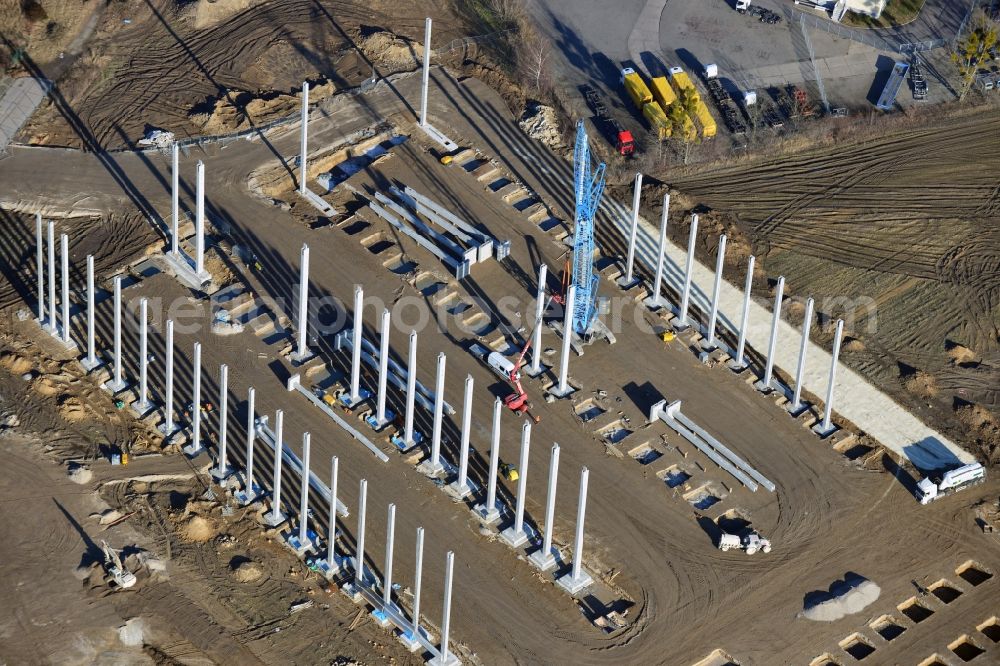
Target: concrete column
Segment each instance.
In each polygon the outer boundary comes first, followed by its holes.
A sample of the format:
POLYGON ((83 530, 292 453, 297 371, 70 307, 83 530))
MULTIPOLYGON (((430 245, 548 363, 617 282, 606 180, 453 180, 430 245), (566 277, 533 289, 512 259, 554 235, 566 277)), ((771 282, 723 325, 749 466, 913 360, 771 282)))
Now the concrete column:
POLYGON ((329 508, 328 522, 326 563, 329 571, 334 572, 340 570, 335 551, 336 532, 337 494, 339 463, 339 459, 336 455, 331 458, 331 477, 330 488, 331 498, 329 508))
POLYGON ((395 504, 389 504, 387 512, 387 525, 386 548, 383 581, 383 605, 386 609, 392 606, 392 574, 393 560, 395 516, 396 508, 395 504))
POLYGON ((409 449, 416 444, 414 429, 415 394, 416 374, 417 346, 417 332, 413 329, 409 335, 408 364, 406 394, 406 407, 403 448, 409 449))
POLYGON ((518 471, 519 475, 514 524, 501 533, 501 537, 512 547, 516 548, 527 542, 528 537, 523 528, 523 522, 526 494, 526 485, 528 468, 531 427, 531 422, 526 420, 523 424, 522 429, 521 447, 518 471))
POLYGON ((145 414, 150 408, 150 402, 148 398, 148 308, 147 299, 144 297, 140 299, 139 318, 140 335, 139 364, 140 377, 139 378, 139 394, 137 402, 135 406, 137 411, 141 414, 145 414))
POLYGON ((438 354, 435 390, 435 400, 433 414, 432 444, 430 457, 425 471, 429 474, 437 475, 444 469, 440 459, 440 451, 441 439, 444 385, 445 379, 446 357, 443 352, 438 354))
POLYGON ((363 308, 363 289, 361 285, 355 285, 354 296, 352 351, 352 361, 350 395, 348 397, 349 406, 354 406, 362 400, 360 392, 361 354, 362 340, 363 308))
POLYGON ((415 579, 413 589, 413 599, 411 628, 401 635, 401 641, 413 652, 422 646, 419 640, 420 632, 419 623, 422 574, 422 566, 424 539, 424 527, 418 527, 416 531, 416 542, 415 579))
POLYGON ((305 194, 307 187, 307 172, 308 138, 309 96, 309 86, 308 82, 303 82, 302 87, 301 124, 300 149, 300 173, 299 192, 305 194))
POLYGON ((785 278, 780 276, 777 282, 773 311, 771 331, 769 339, 765 370, 763 378, 759 381, 755 383, 755 387, 762 392, 767 393, 774 389, 773 378, 774 356, 776 350, 776 346, 785 278))
POLYGON ((171 241, 171 245, 170 252, 176 257, 179 253, 179 218, 180 214, 179 209, 179 145, 175 141, 172 146, 172 166, 171 170, 172 182, 171 212, 172 216, 171 241))
POLYGON ((212 472, 212 476, 218 481, 222 481, 231 474, 232 470, 228 463, 227 435, 228 427, 228 367, 225 363, 219 367, 219 407, 219 452, 217 466, 212 472))
POLYGON ((196 167, 196 244, 195 271, 200 280, 205 273, 204 266, 204 251, 205 247, 204 236, 205 232, 204 209, 204 166, 203 162, 199 160, 196 167))
POLYGON ((248 390, 247 419, 246 458, 246 483, 245 490, 249 496, 256 496, 254 480, 254 452, 256 436, 255 395, 255 389, 251 386, 248 390))
POLYGON ((174 325, 172 320, 167 320, 165 335, 165 366, 164 421, 160 428, 161 432, 168 437, 176 431, 173 406, 174 342, 174 325))
POLYGON ((192 453, 192 457, 200 452, 203 448, 200 441, 201 413, 201 343, 195 342, 193 348, 193 386, 192 429, 192 440, 190 445, 192 453))
POLYGON ((706 349, 711 349, 715 347, 715 336, 718 313, 719 298, 721 289, 727 240, 727 236, 724 234, 720 236, 718 248, 712 299, 707 337, 702 347, 706 349))
POLYGON ((755 259, 755 255, 750 255, 748 260, 746 277, 745 281, 744 298, 737 349, 735 358, 730 364, 731 369, 737 372, 742 371, 746 366, 744 360, 745 348, 749 319, 751 296, 755 259))
POLYGON ((552 550, 552 536, 559 460, 560 448, 557 442, 552 444, 547 495, 543 546, 529 557, 529 561, 542 571, 546 571, 555 566, 555 560, 552 550))
POLYGON ((48 237, 48 270, 49 282, 48 286, 49 316, 47 322, 47 327, 50 333, 55 335, 57 330, 56 318, 56 271, 55 248, 55 237, 54 222, 50 220, 47 225, 48 237))
POLYGON ((559 578, 556 582, 573 596, 582 589, 590 585, 593 581, 590 575, 582 570, 584 526, 589 475, 588 467, 583 467, 581 471, 576 530, 574 539, 573 562, 571 572, 559 578))
POLYGON ((444 599, 443 611, 441 627, 441 638, 438 656, 433 658, 428 662, 432 666, 447 666, 458 663, 457 659, 449 653, 450 613, 453 581, 454 553, 450 550, 446 556, 446 565, 444 599))
POLYGON ((822 422, 814 426, 813 430, 822 437, 826 437, 837 429, 831 422, 836 374, 842 341, 844 324, 843 320, 838 320, 836 326, 828 384, 822 422))
POLYGON ((86 370, 91 371, 99 365, 96 357, 95 340, 95 316, 94 312, 95 306, 94 259, 92 255, 87 255, 87 356, 82 360, 82 364, 86 370))
POLYGON ((361 479, 360 484, 358 506, 358 533, 356 543, 355 575, 354 579, 355 585, 362 586, 364 581, 364 558, 365 536, 366 501, 367 491, 367 479, 361 479))
POLYGON ((303 362, 313 355, 307 348, 308 314, 309 259, 309 248, 307 244, 303 244, 300 253, 300 274, 297 328, 297 349, 292 355, 292 361, 303 362))
POLYGON ((695 250, 697 238, 698 222, 699 219, 697 214, 692 214, 687 256, 680 312, 677 324, 677 328, 685 328, 689 325, 687 317, 690 300, 690 296, 693 266, 695 259, 695 250))
POLYGON ((311 543, 308 534, 309 481, 311 437, 309 432, 304 432, 302 444, 302 471, 300 475, 300 500, 298 524, 298 533, 299 547, 303 549, 307 548, 311 543))
POLYGON ((422 77, 421 96, 419 124, 424 128, 427 124, 427 104, 429 81, 429 74, 431 50, 430 43, 431 43, 432 19, 428 16, 425 20, 425 37, 423 46, 424 51, 422 77))
POLYGON ((453 492, 458 496, 463 498, 471 494, 472 490, 469 485, 467 476, 470 441, 470 434, 472 415, 472 400, 474 385, 474 377, 470 374, 466 377, 463 410, 463 417, 461 433, 459 468, 457 480, 449 485, 453 492))
POLYGON ((71 344, 70 332, 71 328, 70 315, 69 272, 69 260, 68 237, 65 233, 60 236, 61 252, 61 339, 63 343, 67 345, 71 344))
POLYGON ((127 386, 122 376, 122 352, 121 329, 122 308, 121 297, 121 276, 115 276, 113 281, 114 285, 114 321, 113 374, 111 379, 105 386, 113 393, 117 393, 123 390, 127 386))
POLYGON ((43 225, 42 219, 40 213, 36 213, 36 263, 37 285, 37 320, 41 326, 45 321, 45 279, 43 225))
POLYGON ((807 352, 814 306, 814 299, 810 296, 806 302, 805 313, 802 328, 802 336, 800 344, 799 355, 795 377, 795 382, 793 398, 789 411, 795 415, 801 413, 803 406, 801 400, 801 396, 802 380, 807 352))
POLYGON ((568 385, 568 370, 571 340, 573 333, 573 311, 575 303, 576 291, 575 285, 570 285, 567 291, 563 328, 563 337, 560 358, 560 364, 558 384, 556 388, 549 390, 552 394, 558 397, 566 397, 576 390, 568 385))
POLYGON ((272 485, 273 490, 272 497, 272 508, 270 513, 265 516, 264 523, 271 527, 279 525, 285 521, 287 517, 280 511, 283 452, 283 411, 278 409, 275 415, 274 444, 274 457, 272 485))
POLYGON ((663 276, 665 264, 665 254, 667 237, 670 196, 668 192, 664 196, 659 235, 657 255, 657 260, 652 291, 650 295, 646 300, 647 307, 655 310, 662 307, 661 290, 663 276))
POLYGON ((540 374, 542 369, 541 367, 542 345, 541 341, 542 333, 542 321, 546 304, 546 293, 545 289, 547 278, 547 265, 542 263, 539 268, 536 309, 532 345, 532 358, 530 366, 528 370, 528 375, 534 377, 540 374))
POLYGON ((500 398, 496 398, 493 407, 492 432, 489 467, 487 482, 487 497, 484 503, 477 506, 475 510, 485 524, 492 524, 498 521, 500 517, 500 512, 496 499, 497 474, 498 468, 500 441, 500 428, 502 405, 500 398))
POLYGON ((633 285, 634 279, 633 270, 638 224, 641 195, 642 177, 642 173, 638 172, 635 177, 634 183, 631 224, 628 244, 626 264, 624 277, 619 282, 620 286, 626 289, 633 285))
POLYGON ((384 309, 381 318, 378 386, 377 401, 374 429, 380 430, 386 426, 388 422, 386 407, 389 352, 390 332, 390 313, 389 309, 384 309))

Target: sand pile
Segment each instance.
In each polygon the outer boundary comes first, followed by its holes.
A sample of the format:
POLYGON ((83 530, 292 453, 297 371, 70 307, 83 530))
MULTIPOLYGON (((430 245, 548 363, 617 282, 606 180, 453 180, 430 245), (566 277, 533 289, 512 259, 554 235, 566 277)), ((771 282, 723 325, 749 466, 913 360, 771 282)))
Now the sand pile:
POLYGON ((257 581, 262 577, 263 573, 261 566, 257 563, 252 561, 242 561, 235 566, 232 570, 233 576, 236 581, 242 583, 251 583, 257 581))
POLYGON ((75 465, 68 470, 67 475, 72 482, 79 484, 86 484, 92 479, 92 471, 83 466, 75 465))
POLYGON ((215 537, 218 531, 214 521, 200 516, 193 516, 181 530, 181 535, 183 539, 193 542, 205 542, 215 537))
POLYGON ((525 112, 519 122, 519 127, 531 138, 539 141, 553 149, 562 149, 563 145, 558 120, 555 109, 535 102, 525 112))
POLYGON ((905 388, 910 392, 916 395, 927 398, 936 396, 938 393, 938 389, 935 376, 919 370, 907 376, 904 382, 905 388))
POLYGON ((828 592, 820 591, 809 593, 806 597, 804 609, 798 616, 815 621, 832 622, 848 615, 858 613, 878 599, 881 590, 878 585, 856 574, 849 574, 842 580, 835 581, 830 587, 828 592))
POLYGON ((14 353, 8 352, 0 355, 0 365, 9 371, 13 374, 24 374, 32 369, 32 362, 26 358, 14 353))
POLYGON ((358 44, 365 55, 397 71, 411 70, 421 65, 424 51, 422 44, 405 40, 387 31, 378 31, 361 37, 358 44))
POLYGON ((120 627, 118 631, 120 640, 123 645, 130 646, 140 646, 144 644, 144 624, 142 618, 133 618, 126 621, 124 625, 120 627))

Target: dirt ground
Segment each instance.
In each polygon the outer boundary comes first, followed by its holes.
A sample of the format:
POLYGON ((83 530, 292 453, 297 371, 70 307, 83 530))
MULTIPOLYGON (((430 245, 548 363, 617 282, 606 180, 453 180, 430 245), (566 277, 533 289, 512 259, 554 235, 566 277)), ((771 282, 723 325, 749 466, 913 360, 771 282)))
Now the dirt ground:
MULTIPOLYGON (((707 205, 723 228, 733 228, 747 250, 757 255, 759 270, 787 276, 786 296, 801 302, 810 295, 816 299, 819 322, 845 318, 847 339, 842 359, 919 415, 995 463, 1000 455, 1000 254, 1000 165, 995 157, 1000 149, 1000 124, 992 107, 949 115, 921 126, 892 128, 857 143, 838 142, 826 148, 748 159, 732 166, 695 167, 669 179, 690 205, 707 205)), ((829 325, 814 328, 817 339, 830 345, 829 325)), ((740 282, 739 260, 733 262, 731 282, 740 282)), ((712 226, 705 236, 715 236, 723 229, 712 226)))
MULTIPOLYGON (((681 343, 666 345, 641 325, 658 323, 642 306, 623 298, 618 344, 591 347, 571 364, 574 399, 545 403, 540 395, 554 373, 526 382, 536 413, 526 505, 528 526, 537 531, 544 512, 546 465, 551 442, 562 443, 554 535, 562 574, 571 558, 580 469, 591 470, 584 562, 598 584, 575 601, 527 564, 524 549, 512 550, 387 443, 386 432, 372 438, 390 461, 381 463, 299 395, 287 392, 289 331, 273 325, 296 282, 301 244, 312 247, 311 295, 349 303, 353 284, 364 283, 367 297, 392 305, 404 297, 421 302, 429 324, 421 330, 416 372, 425 384, 434 375, 437 352, 448 353, 446 399, 459 405, 463 377, 475 378, 470 479, 481 488, 486 483, 491 404, 510 389, 466 350, 468 342, 499 340, 511 355, 521 344, 537 266, 544 261, 555 273, 567 254, 557 225, 542 227, 459 164, 447 167, 412 120, 420 76, 402 75, 358 96, 334 96, 313 113, 312 154, 332 156, 369 129, 389 127, 408 138, 325 197, 341 211, 330 220, 278 184, 268 198, 252 192, 251 179, 270 169, 291 176, 298 128, 285 126, 252 141, 189 148, 183 155, 182 208, 192 209, 193 160, 205 160, 213 270, 241 283, 272 308, 265 328, 211 336, 209 302, 164 273, 142 277, 125 292, 129 312, 141 295, 155 300, 150 347, 160 354, 168 304, 196 309, 177 339, 177 395, 191 395, 191 344, 203 343, 203 392, 215 397, 219 363, 230 365, 230 462, 243 465, 247 389, 257 388, 257 414, 286 413, 285 439, 297 451, 301 432, 312 432, 314 469, 339 456, 343 499, 353 516, 340 524, 343 550, 354 547, 359 481, 368 480, 368 566, 382 573, 387 503, 397 504, 395 577, 404 606, 412 583, 414 529, 427 529, 424 563, 425 624, 434 631, 442 609, 444 552, 457 554, 451 640, 465 663, 819 664, 848 663, 857 641, 869 643, 884 663, 913 663, 949 648, 963 634, 991 660, 999 654, 993 626, 1000 569, 1000 541, 986 529, 997 522, 998 479, 924 507, 913 501, 911 472, 867 439, 830 446, 724 368, 707 368, 681 343), (509 259, 475 266, 471 278, 456 282, 437 259, 376 218, 361 200, 395 181, 408 183, 513 244, 509 259), (661 423, 646 424, 647 409, 660 397, 683 398, 684 410, 776 482, 777 492, 749 492, 661 423), (805 607, 857 573, 878 585, 879 596, 863 608, 823 623, 802 616, 805 607), (750 522, 776 544, 769 555, 720 552, 714 544, 722 527, 750 522), (624 626, 605 632, 593 623, 611 611, 620 613, 624 626), (875 629, 886 616, 906 632, 890 641, 875 629), (258 256, 262 271, 239 261, 236 244, 258 256), (912 620, 911 600, 931 615, 912 620)), ((208 484, 209 455, 187 461, 124 411, 30 317, 34 299, 34 210, 45 210, 71 238, 73 289, 80 293, 82 258, 93 253, 101 279, 161 248, 158 222, 169 208, 169 159, 162 155, 17 148, 0 165, 4 183, 0 262, 7 284, 0 295, 0 448, 12 462, 0 475, 1 501, 0 534, 0 573, 14 602, 0 609, 0 659, 16 663, 420 663, 361 610, 326 587, 243 510, 227 511, 223 491, 208 484), (94 542, 102 538, 127 551, 140 579, 134 590, 111 592, 94 564, 94 542), (130 445, 139 456, 124 468, 85 458, 104 447, 130 445), (121 523, 100 525, 107 509, 122 512, 121 523), (43 580, 45 594, 23 592, 43 580)), ((201 131, 229 90, 293 93, 304 72, 318 69, 295 44, 350 49, 322 13, 368 26, 395 11, 395 4, 233 2, 208 10, 199 3, 134 5, 133 23, 111 29, 119 14, 105 13, 100 54, 115 52, 128 67, 83 61, 80 90, 63 89, 86 130, 74 126, 66 105, 37 114, 30 133, 44 143, 89 147, 130 145, 152 118, 181 135, 201 131), (255 69, 249 64, 291 45, 296 55, 275 57, 288 68, 255 69), (92 68, 110 72, 104 88, 92 68), (291 25, 287 40, 273 25, 291 25)), ((436 125, 535 193, 563 221, 573 205, 561 158, 524 135, 501 96, 479 81, 434 69, 430 115, 436 125)), ((965 169, 971 192, 946 195, 961 215, 995 215, 996 191, 986 188, 989 173, 965 169)), ((888 140, 872 149, 884 167, 916 180, 918 156, 894 153, 888 140)), ((367 45, 409 69, 408 48, 373 31, 358 30, 367 45)), ((830 154, 825 194, 838 193, 844 169, 861 179, 859 147, 849 161, 830 154)), ((312 344, 334 378, 348 369, 348 357, 323 333, 312 344)), ((987 344, 963 339, 946 351, 955 364, 983 363, 987 344)), ((673 183, 685 196, 707 201, 711 178, 691 172, 673 183)), ((418 37, 426 9, 415 5, 390 25, 395 33, 418 37)), ((721 202, 705 226, 744 228, 744 250, 755 244, 754 225, 727 218, 721 202)), ((521 423, 504 413, 501 459, 514 461, 521 423)), ((929 366, 913 366, 912 389, 928 396, 941 386, 929 366)), ((111 305, 104 298, 96 308, 100 350, 111 341, 111 305)), ((775 210, 775 200, 806 197, 784 182, 750 210, 775 210)), ((459 419, 444 420, 443 455, 456 460, 459 419)), ((138 347, 131 319, 125 333, 126 374, 133 380, 138 347)), ((285 511, 297 512, 299 479, 285 468, 285 511)), ((408 327, 390 332, 391 355, 402 363, 408 327)), ((378 311, 367 306, 362 314, 365 338, 376 340, 378 311)), ((154 359, 150 380, 155 399, 162 400, 163 366, 154 359)), ((876 342, 853 332, 849 355, 866 353, 876 342)), ((213 459, 220 425, 213 414, 204 426, 213 459)), ((516 485, 501 481, 498 495, 511 507, 516 485)), ((972 407, 960 414, 969 424, 989 421, 972 407)), ((808 278, 805 268, 788 282, 796 294, 808 278)), ((975 131, 956 120, 970 153, 975 131)), ((237 127, 244 120, 219 112, 221 127, 237 127)), ((392 389, 388 407, 401 413, 403 395, 392 389)), ((430 433, 430 414, 419 411, 416 428, 430 433)), ((791 212, 768 234, 793 229, 791 212)), ((601 238, 610 258, 621 240, 601 238)), ((559 339, 546 331, 546 359, 559 339)), ((870 257, 856 267, 871 272, 879 263, 870 257)), ((780 262, 782 248, 775 243, 767 260, 780 262)), ((329 508, 312 499, 315 516, 329 508)), ((267 450, 257 464, 269 470, 267 450)))
MULTIPOLYGON (((443 46, 466 33, 446 2, 373 2, 295 0, 288 2, 242 0, 181 2, 174 0, 127 0, 99 4, 94 31, 85 48, 72 62, 58 59, 47 41, 28 40, 24 70, 67 69, 51 98, 22 131, 22 139, 35 144, 110 149, 132 147, 150 129, 168 130, 180 138, 219 134, 247 129, 292 114, 298 107, 297 93, 304 79, 314 84, 313 101, 359 84, 371 76, 374 62, 381 76, 416 68, 412 55, 422 55, 421 47, 406 40, 422 40, 424 16, 434 17, 434 42, 443 46), (385 29, 393 30, 395 44, 371 39, 372 34, 385 29)), ((7 15, 5 34, 17 34, 25 19, 7 15)), ((78 22, 65 27, 71 33, 78 22)))

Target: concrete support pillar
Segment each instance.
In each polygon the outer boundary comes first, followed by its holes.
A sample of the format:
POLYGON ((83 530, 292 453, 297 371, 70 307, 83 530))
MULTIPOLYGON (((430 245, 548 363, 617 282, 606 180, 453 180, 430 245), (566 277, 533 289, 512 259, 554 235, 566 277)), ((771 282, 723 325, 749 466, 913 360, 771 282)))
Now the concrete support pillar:
POLYGON ((532 345, 532 357, 530 366, 527 372, 529 376, 535 377, 542 372, 541 357, 543 352, 541 343, 543 323, 542 321, 546 304, 546 298, 547 264, 543 263, 539 267, 536 308, 532 345))
POLYGON ((576 289, 574 285, 570 285, 568 289, 565 304, 565 312, 563 326, 563 337, 560 358, 558 385, 549 391, 557 397, 565 397, 571 394, 575 389, 568 385, 568 370, 571 340, 573 333, 573 311, 575 303, 576 289))
POLYGON ((707 350, 715 348, 715 336, 718 314, 719 301, 724 265, 727 240, 727 236, 724 234, 720 236, 718 248, 714 282, 707 336, 702 346, 707 350))
POLYGON ((746 277, 745 281, 744 298, 737 349, 735 358, 730 364, 730 368, 736 372, 742 371, 746 366, 744 359, 747 333, 748 329, 752 287, 755 259, 755 255, 750 255, 748 260, 746 277))
POLYGON ((335 552, 336 534, 336 524, 339 459, 336 455, 331 458, 331 475, 330 488, 331 498, 329 508, 327 538, 327 543, 326 564, 328 573, 336 573, 339 569, 339 563, 335 552))
POLYGON ((50 220, 47 225, 48 237, 48 274, 49 280, 48 287, 49 315, 47 321, 47 327, 50 333, 55 335, 57 331, 56 317, 56 270, 55 247, 55 235, 54 222, 50 220))
POLYGON ((273 490, 272 494, 271 511, 265 516, 264 523, 270 527, 274 527, 284 522, 287 518, 280 508, 281 502, 281 492, 283 453, 283 411, 278 409, 275 415, 274 442, 274 457, 272 486, 273 490))
POLYGON ((780 275, 776 286, 771 329, 768 346, 765 370, 763 378, 755 383, 755 387, 761 392, 768 393, 774 389, 773 380, 774 354, 775 355, 778 330, 778 326, 780 322, 780 317, 785 279, 780 275))
POLYGON ((139 352, 139 393, 135 408, 141 414, 145 414, 151 407, 148 395, 148 305, 147 299, 144 297, 140 299, 139 318, 140 339, 139 352))
POLYGON ((412 653, 422 647, 419 640, 420 632, 419 622, 420 618, 420 605, 422 574, 422 566, 424 539, 424 527, 418 527, 416 531, 415 568, 415 578, 413 588, 412 620, 410 629, 402 634, 400 638, 412 653))
POLYGON ((199 279, 202 279, 205 274, 204 263, 204 256, 205 244, 204 237, 205 231, 204 208, 204 163, 199 160, 196 166, 196 229, 195 270, 199 279))
POLYGON ((395 517, 396 509, 395 504, 389 503, 387 511, 386 545, 382 589, 382 610, 375 610, 372 614, 378 623, 383 626, 388 626, 390 622, 387 610, 393 606, 392 597, 392 579, 395 517))
POLYGON ((430 457, 426 463, 424 470, 427 474, 436 475, 443 471, 443 465, 440 460, 440 452, 443 410, 446 357, 443 352, 438 354, 435 388, 435 400, 433 412, 433 423, 431 452, 430 457))
POLYGON ((519 547, 528 541, 528 537, 523 527, 524 512, 526 497, 526 484, 527 480, 531 429, 531 422, 526 420, 523 424, 522 429, 521 447, 518 471, 519 476, 514 523, 500 534, 507 544, 514 548, 519 547))
POLYGON ((693 268, 695 260, 695 250, 697 238, 698 224, 699 219, 697 214, 692 214, 686 263, 680 311, 679 317, 676 325, 680 329, 689 327, 688 318, 688 311, 690 300, 690 296, 693 268))
POLYGON ((500 517, 500 508, 497 503, 496 496, 497 477, 500 442, 500 428, 502 409, 502 403, 500 398, 496 398, 493 407, 492 431, 489 468, 487 483, 487 496, 485 502, 475 507, 476 514, 487 524, 492 524, 498 521, 500 517))
POLYGON ((308 318, 309 258, 309 248, 307 244, 303 244, 300 253, 300 278, 298 296, 297 339, 296 351, 290 356, 294 362, 303 362, 313 356, 307 346, 308 318))
POLYGON ((468 462, 470 443, 470 435, 472 416, 472 400, 474 385, 473 375, 469 374, 465 381, 465 389, 463 407, 463 417, 461 431, 459 467, 457 480, 450 485, 451 490, 459 497, 463 498, 471 494, 472 490, 468 482, 468 462))
POLYGON ((302 443, 302 470, 300 476, 300 500, 298 522, 298 548, 304 550, 312 544, 308 532, 309 498, 309 488, 311 436, 309 432, 304 432, 302 443))
POLYGON ((165 326, 165 364, 164 421, 160 428, 161 433, 167 437, 171 436, 177 429, 174 418, 174 410, 173 406, 174 400, 173 382, 174 368, 174 325, 172 320, 167 320, 165 326))
POLYGON ((583 467, 581 471, 576 530, 574 541, 572 571, 557 579, 557 584, 571 594, 574 595, 592 583, 592 577, 582 570, 584 528, 589 474, 588 467, 583 467))
POLYGON ((420 113, 419 122, 422 127, 427 127, 427 104, 429 81, 429 75, 431 51, 430 42, 431 44, 432 19, 428 16, 425 20, 425 31, 422 77, 421 92, 420 113))
POLYGON ((171 202, 171 212, 172 220, 170 253, 176 257, 179 253, 179 218, 180 214, 179 207, 179 146, 175 141, 172 146, 172 164, 171 173, 172 179, 171 202))
POLYGON ((836 379, 836 374, 842 341, 844 324, 843 320, 838 320, 836 326, 828 384, 822 422, 814 426, 813 430, 822 437, 826 437, 836 430, 836 426, 832 425, 832 418, 834 391, 836 379))
POLYGON ((552 536, 559 460, 560 448, 558 443, 552 443, 546 505, 543 546, 529 557, 529 561, 542 571, 546 571, 555 566, 555 560, 552 550, 552 536))
POLYGON ((222 481, 231 474, 232 470, 228 463, 227 433, 228 429, 228 368, 227 364, 221 364, 219 370, 219 449, 217 466, 212 472, 212 476, 218 481, 222 481))
POLYGON ((301 122, 300 151, 300 172, 299 193, 305 194, 307 187, 307 172, 308 138, 309 96, 309 86, 308 82, 303 82, 302 87, 301 122))
POLYGON ((126 389, 126 383, 122 376, 122 351, 121 328, 122 310, 121 285, 122 277, 116 275, 113 281, 114 285, 114 324, 113 361, 113 372, 111 380, 105 385, 108 390, 114 394, 126 389))
POLYGON ((255 389, 251 386, 248 390, 247 414, 246 461, 245 477, 243 490, 235 494, 237 501, 243 505, 251 504, 261 496, 261 491, 254 481, 254 452, 257 429, 255 410, 255 389))
POLYGON ((201 343, 195 342, 193 348, 193 390, 191 414, 192 414, 192 430, 191 443, 184 450, 189 457, 193 457, 199 454, 203 449, 201 441, 201 343))
POLYGON ((356 556, 354 566, 354 584, 360 587, 364 584, 364 563, 365 541, 365 526, 367 491, 367 479, 361 479, 359 489, 358 512, 358 530, 356 544, 356 556))
POLYGON ((438 655, 429 661, 430 666, 452 666, 459 663, 457 658, 449 652, 450 614, 453 581, 454 553, 450 550, 446 556, 446 564, 444 598, 443 610, 441 626, 441 637, 438 655))
POLYGON ((659 234, 656 266, 652 290, 650 295, 646 300, 646 306, 654 310, 658 309, 663 306, 661 295, 662 282, 665 264, 665 254, 667 237, 670 196, 668 192, 664 197, 659 234))
POLYGON ((642 173, 638 172, 635 177, 634 183, 631 224, 627 252, 625 271, 623 278, 619 282, 620 286, 626 289, 632 286, 635 280, 633 273, 634 266, 635 248, 637 236, 639 213, 641 197, 642 173))
POLYGON ((43 223, 40 213, 36 213, 36 263, 37 285, 37 320, 41 326, 45 323, 45 277, 44 254, 43 223))
POLYGON ((793 399, 789 410, 793 415, 797 415, 802 412, 804 406, 801 401, 802 380, 807 352, 814 307, 814 299, 810 296, 806 302, 798 360, 794 383, 794 390, 793 399))
POLYGON ((88 372, 98 367, 99 363, 96 356, 95 329, 95 296, 94 259, 92 255, 87 255, 87 352, 81 363, 88 372))
POLYGON ((413 329, 409 335, 408 362, 406 393, 404 436, 403 444, 405 449, 409 449, 418 443, 414 429, 416 372, 417 350, 417 332, 413 329))
POLYGON ((61 253, 61 341, 67 345, 71 345, 70 330, 71 332, 70 311, 69 270, 69 261, 68 238, 67 234, 62 234, 60 238, 61 253))
POLYGON ((352 360, 350 394, 347 398, 347 406, 355 406, 363 399, 360 390, 361 357, 363 312, 363 289, 361 285, 355 285, 354 292, 354 299, 352 349, 352 360))
POLYGON ((370 424, 377 431, 385 427, 393 416, 388 414, 386 408, 389 353, 390 331, 390 313, 389 309, 384 309, 381 316, 380 329, 379 371, 378 379, 377 404, 374 422, 370 424))

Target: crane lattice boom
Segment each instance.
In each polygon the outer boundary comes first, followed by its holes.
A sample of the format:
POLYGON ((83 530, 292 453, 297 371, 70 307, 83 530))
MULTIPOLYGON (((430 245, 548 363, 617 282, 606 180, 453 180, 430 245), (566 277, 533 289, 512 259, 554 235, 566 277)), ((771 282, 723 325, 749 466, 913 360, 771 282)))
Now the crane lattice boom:
POLYGON ((572 321, 574 332, 582 336, 588 335, 596 314, 596 301, 599 278, 593 267, 595 217, 605 185, 605 163, 600 163, 594 168, 590 157, 588 140, 583 121, 577 123, 577 133, 574 152, 575 208, 572 284, 577 289, 572 321))

